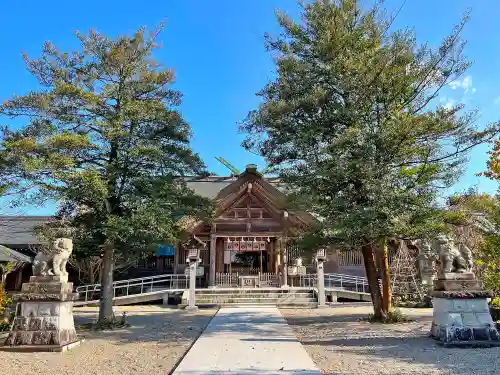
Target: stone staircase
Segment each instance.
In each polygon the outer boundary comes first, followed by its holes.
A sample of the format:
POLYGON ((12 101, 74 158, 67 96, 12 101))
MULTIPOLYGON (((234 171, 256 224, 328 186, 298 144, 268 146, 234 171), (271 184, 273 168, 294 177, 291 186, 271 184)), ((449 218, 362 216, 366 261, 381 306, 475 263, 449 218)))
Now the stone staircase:
MULTIPOLYGON (((317 297, 315 291, 311 289, 290 289, 270 288, 234 289, 217 289, 196 290, 196 304, 201 307, 208 306, 252 306, 256 305, 269 306, 277 306, 283 308, 316 308, 318 303, 317 297)), ((183 298, 182 305, 187 304, 187 295, 183 298)))

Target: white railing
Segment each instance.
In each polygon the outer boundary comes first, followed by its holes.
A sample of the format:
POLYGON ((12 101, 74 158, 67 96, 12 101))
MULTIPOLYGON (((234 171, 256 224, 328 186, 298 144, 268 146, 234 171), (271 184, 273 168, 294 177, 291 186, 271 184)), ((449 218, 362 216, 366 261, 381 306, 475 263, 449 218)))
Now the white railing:
POLYGON ((249 276, 258 277, 258 285, 262 287, 279 287, 279 277, 274 273, 262 273, 258 272, 256 275, 252 273, 250 275, 237 273, 216 273, 215 281, 215 285, 221 287, 236 287, 241 286, 239 281, 240 276, 249 276))
MULTIPOLYGON (((189 289, 189 276, 182 274, 167 274, 165 275, 160 275, 124 280, 115 281, 113 284, 113 297, 117 297, 139 294, 162 290, 189 289)), ((92 284, 77 287, 75 292, 79 294, 79 299, 85 301, 92 301, 100 298, 101 284, 92 284)))
MULTIPOLYGON (((340 289, 350 291, 369 293, 369 289, 367 279, 363 277, 349 275, 343 274, 329 273, 324 275, 325 284, 325 288, 329 288, 340 289)), ((317 287, 317 274, 306 274, 299 276, 298 281, 299 285, 294 285, 292 286, 307 287, 317 287)))
POLYGON ((239 282, 239 274, 237 273, 216 273, 215 281, 216 285, 216 286, 227 287, 237 287, 239 282))
MULTIPOLYGON (((141 294, 157 291, 166 290, 184 290, 189 288, 189 276, 182 274, 166 274, 132 279, 115 281, 113 284, 113 297, 116 297, 141 294)), ((325 288, 332 288, 358 292, 369 292, 367 278, 343 274, 329 273, 324 276, 325 284, 325 288)), ((84 301, 92 301, 100 299, 101 284, 92 284, 77 287, 76 291, 79 295, 79 300, 84 301)), ((239 287, 239 273, 216 273, 216 286, 239 287)), ((292 286, 297 287, 305 287, 312 288, 317 287, 317 274, 306 274, 298 276, 292 286)), ((278 276, 272 273, 261 273, 259 279, 260 286, 279 286, 278 276)))
POLYGON ((274 273, 260 273, 259 276, 259 285, 262 287, 278 287, 279 285, 279 276, 274 273))

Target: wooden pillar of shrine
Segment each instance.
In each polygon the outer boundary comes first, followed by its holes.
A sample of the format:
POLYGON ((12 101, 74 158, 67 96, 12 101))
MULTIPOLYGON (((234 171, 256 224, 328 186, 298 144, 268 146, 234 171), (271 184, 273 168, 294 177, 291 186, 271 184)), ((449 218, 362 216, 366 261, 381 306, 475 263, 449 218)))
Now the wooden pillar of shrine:
POLYGON ((209 262, 209 287, 214 287, 215 285, 216 262, 216 236, 213 234, 210 235, 209 262))

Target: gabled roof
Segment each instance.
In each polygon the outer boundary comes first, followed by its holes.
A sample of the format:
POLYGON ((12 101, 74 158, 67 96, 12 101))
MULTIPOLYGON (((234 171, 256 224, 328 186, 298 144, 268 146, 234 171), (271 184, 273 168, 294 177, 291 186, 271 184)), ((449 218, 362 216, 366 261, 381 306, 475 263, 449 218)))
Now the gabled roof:
MULTIPOLYGON (((214 199, 217 205, 215 216, 216 218, 235 205, 249 192, 261 201, 281 220, 284 211, 290 212, 288 220, 293 233, 293 228, 302 228, 312 223, 317 219, 305 212, 293 212, 287 209, 287 196, 280 188, 278 179, 271 180, 263 178, 254 165, 250 165, 237 177, 232 177, 222 189, 217 194, 214 199)), ((184 230, 193 233, 205 223, 191 218, 183 218, 181 224, 184 230)))
MULTIPOLYGON (((183 177, 188 187, 193 190, 196 194, 206 198, 212 199, 216 199, 219 193, 225 188, 233 183, 238 180, 239 176, 211 176, 202 178, 198 177, 183 177)), ((274 186, 280 190, 284 191, 285 189, 283 185, 278 178, 262 178, 266 181, 274 186)))
POLYGON ((39 244, 39 241, 35 234, 35 228, 40 225, 55 219, 54 217, 50 216, 0 216, 0 244, 8 246, 11 245, 35 245, 39 244))

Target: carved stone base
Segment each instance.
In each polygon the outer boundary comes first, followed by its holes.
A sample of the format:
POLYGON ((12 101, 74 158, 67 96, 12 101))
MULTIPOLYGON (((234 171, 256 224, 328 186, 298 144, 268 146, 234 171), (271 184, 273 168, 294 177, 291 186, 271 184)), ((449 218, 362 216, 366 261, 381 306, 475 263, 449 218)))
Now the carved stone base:
POLYGON ((41 351, 61 351, 63 347, 79 342, 75 330, 72 311, 75 294, 71 292, 72 284, 63 282, 55 281, 42 282, 38 279, 22 285, 22 292, 14 295, 14 299, 19 302, 10 333, 5 342, 5 346, 16 347, 32 347, 30 351, 39 346, 41 351))
POLYGON ((475 279, 474 273, 470 272, 465 272, 461 273, 441 273, 438 279, 434 281, 434 291, 454 291, 458 292, 471 291, 481 291, 483 288, 482 281, 475 279))
POLYGON ((79 345, 85 341, 83 338, 69 344, 61 346, 57 345, 35 345, 13 346, 0 346, 0 351, 17 352, 65 352, 79 345))
POLYGON ((433 321, 431 329, 431 336, 441 344, 445 346, 472 347, 483 347, 500 346, 500 335, 496 328, 491 316, 486 298, 482 296, 475 297, 472 292, 468 292, 473 298, 444 298, 434 297, 433 302, 433 321))
POLYGON ((459 291, 482 290, 483 286, 480 280, 463 280, 458 279, 454 280, 434 280, 434 291, 459 291))

